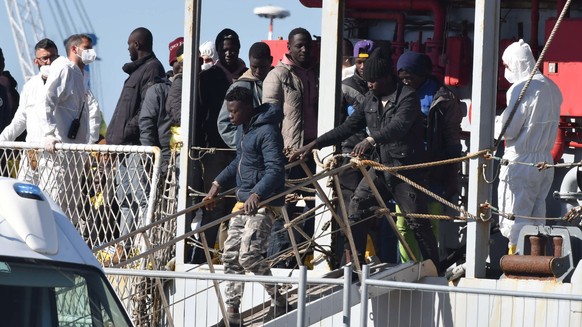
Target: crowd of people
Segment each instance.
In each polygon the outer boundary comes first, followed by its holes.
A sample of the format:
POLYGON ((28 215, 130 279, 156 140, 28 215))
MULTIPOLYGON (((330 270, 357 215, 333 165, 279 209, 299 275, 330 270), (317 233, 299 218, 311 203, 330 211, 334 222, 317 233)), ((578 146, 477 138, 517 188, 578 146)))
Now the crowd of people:
MULTIPOLYGON (((234 30, 226 28, 218 33, 215 40, 204 42, 199 51, 198 97, 196 101, 195 134, 191 143, 198 149, 219 149, 211 154, 199 156, 192 166, 196 189, 205 196, 198 199, 208 203, 202 214, 201 226, 233 212, 241 212, 231 221, 205 231, 205 239, 210 249, 218 244, 227 273, 271 274, 265 259, 287 252, 291 244, 282 219, 285 211, 293 219, 312 209, 315 203, 306 196, 304 207, 280 198, 268 203, 264 201, 285 189, 285 180, 306 177, 300 166, 285 171, 285 164, 301 158, 313 171, 316 165, 310 155, 313 149, 336 145, 336 152, 375 160, 386 166, 399 166, 460 157, 462 106, 454 93, 432 74, 433 64, 426 54, 409 51, 401 55, 395 65, 389 44, 372 40, 344 41, 344 62, 341 106, 337 109, 340 120, 332 131, 318 131, 319 62, 311 33, 303 28, 295 28, 288 34, 287 53, 274 64, 271 48, 264 42, 253 43, 248 54, 248 67, 239 54, 241 46, 239 36, 234 30), (215 199, 221 190, 237 187, 236 199, 215 199)), ((165 173, 171 152, 178 150, 184 136, 180 130, 184 39, 180 36, 168 44, 171 71, 167 72, 153 50, 153 34, 141 26, 131 32, 127 40, 131 61, 122 67, 127 76, 106 133, 102 132, 102 113, 88 86, 84 68, 97 58, 89 35, 81 34, 71 35, 65 43, 66 56, 59 56, 57 44, 46 38, 35 46, 35 62, 40 72, 25 84, 19 97, 14 79, 4 69, 4 58, 0 50, 0 141, 10 141, 25 137, 26 141, 42 144, 49 154, 55 154, 55 144, 62 143, 158 146, 161 150, 165 173)), ((428 220, 411 218, 407 213, 442 213, 443 208, 415 188, 389 173, 369 169, 372 185, 356 169, 341 174, 342 196, 348 204, 348 216, 356 254, 340 236, 336 241, 345 244, 334 249, 337 262, 367 261, 370 251, 369 239, 384 261, 406 261, 411 259, 407 250, 398 257, 395 243, 386 249, 374 226, 383 220, 373 220, 379 207, 394 202, 396 211, 403 214, 398 220, 399 229, 411 245, 415 259, 432 260, 438 272, 442 272, 439 255, 437 226, 428 220), (377 202, 373 189, 379 190, 384 205, 377 202)), ((124 154, 115 168, 116 197, 119 205, 119 235, 128 235, 145 215, 148 189, 142 173, 145 168, 137 155, 124 154)), ((39 184, 51 196, 56 196, 70 166, 65 166, 48 155, 41 164, 26 156, 22 157, 19 179, 39 184), (50 167, 52 173, 44 175, 37 166, 50 167), (35 164, 35 169, 22 169, 35 164)), ((458 198, 458 164, 450 164, 443 167, 406 170, 401 174, 447 199, 458 198)), ((533 68, 527 48, 512 45, 503 59, 510 71, 506 76, 510 82, 521 81, 533 68)), ((238 324, 242 283, 231 282, 227 288, 228 318, 232 326, 238 324)), ((500 201, 516 202, 509 171, 502 171, 500 201)), ((553 129, 532 129, 540 144, 535 150, 544 158, 553 129)), ((520 125, 509 128, 505 138, 519 159, 520 125)), ((273 300, 273 316, 287 305, 276 288, 266 287, 273 300)), ((543 104, 554 108, 562 102, 558 89, 549 88, 543 104)), ((206 258, 201 248, 194 248, 185 260, 194 263, 205 263, 206 258)), ((299 224, 307 235, 314 235, 313 219, 306 219, 299 224)), ((533 203, 547 194, 546 182, 534 188, 542 190, 525 203, 533 203)), ((303 264, 290 259, 278 261, 277 267, 292 267, 303 264)), ((503 226, 513 246, 515 237, 509 222, 503 226)), ((544 124, 554 124, 555 114, 552 110, 552 117, 540 117, 544 124)), ((514 102, 514 90, 510 92, 508 104, 514 102)), ((527 117, 524 109, 516 115, 527 117)), ((539 76, 543 86, 549 83, 539 76)))

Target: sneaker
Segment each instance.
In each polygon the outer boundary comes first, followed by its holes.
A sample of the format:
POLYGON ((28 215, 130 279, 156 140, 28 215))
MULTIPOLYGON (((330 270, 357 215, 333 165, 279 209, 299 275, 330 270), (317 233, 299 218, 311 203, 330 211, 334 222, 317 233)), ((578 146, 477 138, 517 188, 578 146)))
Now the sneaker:
MULTIPOLYGON (((239 312, 238 308, 228 306, 227 311, 227 315, 226 317, 228 321, 230 327, 237 327, 242 326, 241 316, 239 312)), ((219 327, 224 327, 227 325, 226 324, 223 317, 216 326, 219 327)))

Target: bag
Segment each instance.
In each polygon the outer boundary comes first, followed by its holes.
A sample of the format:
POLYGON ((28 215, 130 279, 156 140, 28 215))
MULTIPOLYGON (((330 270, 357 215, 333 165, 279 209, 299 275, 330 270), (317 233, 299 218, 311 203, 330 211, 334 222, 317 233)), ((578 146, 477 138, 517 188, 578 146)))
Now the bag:
POLYGON ((80 126, 80 119, 81 119, 85 104, 84 100, 83 102, 82 107, 78 117, 74 119, 71 123, 67 136, 70 139, 76 139, 77 134, 80 126))

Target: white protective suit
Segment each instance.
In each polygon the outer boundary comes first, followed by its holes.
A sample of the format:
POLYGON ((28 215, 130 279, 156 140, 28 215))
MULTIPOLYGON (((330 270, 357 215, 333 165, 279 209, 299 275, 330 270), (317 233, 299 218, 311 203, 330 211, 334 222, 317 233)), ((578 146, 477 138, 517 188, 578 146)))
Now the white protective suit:
MULTIPOLYGON (((503 158, 508 160, 529 163, 547 162, 553 163, 551 153, 557 134, 562 96, 560 91, 555 83, 537 71, 527 89, 517 108, 516 112, 503 136, 505 143, 505 153, 503 158)), ((500 211, 517 215, 532 217, 545 217, 546 211, 546 197, 550 189, 554 174, 552 168, 540 171, 535 167, 517 164, 511 164, 500 168, 498 192, 498 206, 500 211)), ((520 40, 508 46, 503 54, 502 59, 507 68, 505 72, 506 79, 513 84, 507 92, 507 108, 496 120, 496 136, 500 133, 502 127, 507 121, 521 91, 535 66, 535 61, 529 45, 520 40)), ((520 230, 526 224, 543 225, 546 221, 539 219, 515 218, 515 222, 500 216, 500 229, 503 235, 509 239, 509 247, 513 248, 518 242, 520 230)))
POLYGON ((69 143, 88 144, 91 140, 95 141, 97 140, 101 117, 99 111, 99 107, 93 96, 86 88, 83 73, 77 65, 73 62, 64 57, 60 57, 51 64, 50 72, 45 85, 46 89, 46 95, 44 103, 44 107, 46 115, 42 125, 43 137, 53 137, 58 141, 64 143, 69 143), (67 137, 71 122, 80 116, 80 125, 79 130, 75 139, 71 139, 67 137), (81 109, 84 112, 80 115, 81 109))
MULTIPOLYGON (((41 122, 44 118, 40 116, 45 114, 42 106, 45 89, 45 85, 40 72, 24 84, 20 97, 19 106, 11 123, 4 129, 0 135, 0 141, 13 141, 25 131, 27 131, 26 142, 41 144, 43 137, 41 127, 41 122)), ((39 181, 39 177, 35 161, 38 160, 33 151, 25 151, 20 157, 20 163, 17 178, 22 181, 29 182, 38 185, 39 181)))
MULTIPOLYGON (((64 57, 60 57, 51 64, 49 74, 45 86, 46 91, 39 109, 43 111, 41 126, 43 141, 52 139, 64 143, 88 144, 97 140, 101 121, 101 117, 97 103, 92 95, 86 88, 83 73, 77 64, 64 57), (76 136, 73 140, 67 136, 73 120, 80 117, 80 125, 76 136)), ((80 176, 84 176, 82 162, 63 152, 56 153, 44 153, 39 160, 40 178, 39 187, 50 195, 51 197, 75 223, 81 224, 84 222, 79 219, 78 204, 74 199, 80 198, 80 176)), ((76 156, 82 155, 77 153, 76 156)))
POLYGON ((20 97, 19 106, 11 123, 4 129, 0 135, 0 141, 13 141, 25 131, 27 131, 26 142, 37 143, 41 142, 43 136, 41 132, 41 115, 45 115, 43 110, 35 110, 35 108, 40 108, 38 104, 42 103, 44 90, 44 82, 40 73, 31 78, 29 81, 24 84, 20 97))

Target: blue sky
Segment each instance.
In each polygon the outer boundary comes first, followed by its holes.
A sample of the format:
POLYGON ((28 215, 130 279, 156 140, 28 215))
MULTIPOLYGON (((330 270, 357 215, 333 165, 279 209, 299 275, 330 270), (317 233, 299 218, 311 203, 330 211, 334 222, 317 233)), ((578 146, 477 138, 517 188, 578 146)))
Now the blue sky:
MULTIPOLYGON (((168 56, 168 43, 177 37, 184 35, 184 2, 179 0, 125 0, 113 1, 109 0, 95 1, 71 0, 38 0, 47 37, 55 41, 59 47, 59 53, 63 55, 62 39, 71 34, 89 32, 96 34, 98 38, 95 48, 100 60, 94 64, 95 74, 101 82, 94 87, 107 123, 112 115, 127 74, 122 71, 121 67, 130 60, 127 48, 127 37, 134 28, 142 26, 151 30, 154 36, 154 52, 169 71, 168 56), (81 1, 86 11, 87 16, 75 9, 81 1), (58 3, 62 12, 68 12, 63 20, 58 12, 58 3)), ((282 7, 290 11, 291 16, 274 22, 274 38, 281 36, 286 39, 290 30, 296 27, 304 27, 315 35, 321 35, 321 9, 305 8, 298 0, 203 0, 200 41, 214 40, 217 33, 222 29, 227 27, 237 31, 241 40, 241 58, 247 61, 249 47, 254 42, 267 39, 269 20, 253 15, 253 8, 261 6, 272 5, 282 7)), ((20 91, 24 82, 5 6, 0 5, 0 46, 3 50, 6 61, 6 67, 17 79, 20 91)))

